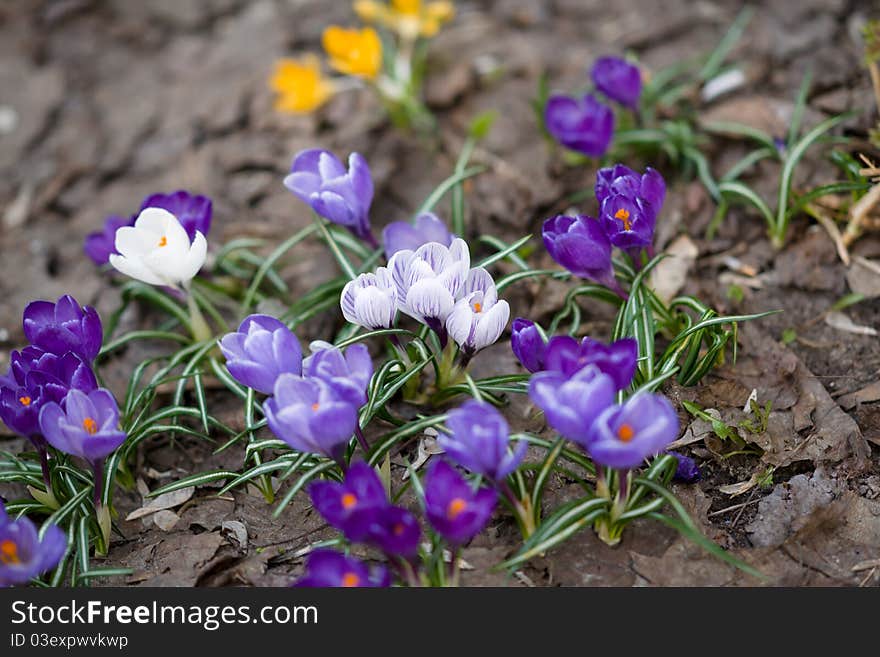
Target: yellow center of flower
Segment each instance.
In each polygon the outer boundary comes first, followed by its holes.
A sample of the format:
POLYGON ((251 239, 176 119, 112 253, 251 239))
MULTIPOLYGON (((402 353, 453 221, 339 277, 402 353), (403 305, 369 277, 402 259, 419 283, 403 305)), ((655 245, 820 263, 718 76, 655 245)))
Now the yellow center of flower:
POLYGON ((18 554, 18 545, 12 540, 7 539, 0 542, 0 563, 7 564, 7 565, 20 563, 20 558, 18 554))
POLYGON ((343 508, 347 510, 353 507, 357 504, 357 498, 354 494, 350 493, 346 493, 342 496, 341 501, 343 508))
POLYGON ((282 112, 299 113, 307 113, 315 110, 332 96, 336 89, 332 82, 322 76, 320 61, 315 55, 307 55, 299 59, 282 59, 277 62, 272 76, 269 82, 271 89, 278 94, 275 103, 275 109, 282 112))
POLYGON ((479 313, 483 312, 482 311, 482 304, 478 302, 474 303, 473 308, 474 312, 479 313))
POLYGON ((624 229, 628 231, 631 230, 630 212, 624 208, 619 208, 613 217, 623 222, 624 229))
POLYGON ((374 79, 379 73, 382 63, 382 46, 377 32, 371 28, 358 29, 347 29, 336 26, 329 26, 323 33, 322 42, 325 50, 329 56, 331 66, 342 73, 363 78, 374 79))
POLYGON ((341 587, 356 587, 359 585, 360 579, 356 573, 348 572, 343 575, 341 582, 341 587))
POLYGON ((26 407, 30 405, 32 401, 31 397, 27 396, 23 396, 19 398, 19 400, 20 404, 26 407))
POLYGON ((88 417, 83 420, 82 425, 85 430, 91 435, 97 434, 98 427, 97 422, 92 418, 88 417))
POLYGON ((165 247, 167 244, 167 238, 166 236, 162 236, 159 241, 158 246, 159 247, 165 247))
POLYGON ((401 536, 404 532, 405 528, 402 523, 397 523, 393 528, 393 532, 395 536, 401 536))
POLYGON ((311 406, 312 411, 315 412, 319 410, 320 406, 320 404, 316 402, 315 404, 314 402, 311 406))
POLYGON ((621 442, 628 442, 633 439, 635 433, 633 428, 628 424, 623 423, 618 429, 617 432, 617 436, 621 442))
POLYGON ((446 513, 447 517, 450 521, 455 520, 458 515, 467 508, 467 502, 461 498, 455 498, 449 502, 446 513))

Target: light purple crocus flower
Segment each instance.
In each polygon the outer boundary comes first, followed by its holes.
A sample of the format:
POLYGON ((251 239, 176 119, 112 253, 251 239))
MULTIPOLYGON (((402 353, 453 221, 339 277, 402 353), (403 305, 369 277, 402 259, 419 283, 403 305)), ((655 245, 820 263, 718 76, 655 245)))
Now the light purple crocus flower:
POLYGON ((626 297, 615 277, 611 256, 612 246, 601 224, 593 218, 581 215, 575 217, 559 215, 545 221, 542 227, 542 236, 545 247, 554 260, 575 275, 598 283, 610 289, 622 297, 626 297))
POLYGON ((662 207, 665 197, 665 183, 661 175, 655 170, 649 167, 643 176, 620 164, 599 170, 596 182, 596 197, 600 204, 600 220, 611 243, 633 255, 643 248, 649 248, 652 244, 657 217, 662 207))
POLYGON ((158 193, 146 197, 142 203, 140 210, 152 207, 158 207, 166 210, 176 217, 186 231, 191 243, 194 239, 198 231, 207 238, 211 225, 212 215, 212 200, 204 195, 194 195, 184 190, 179 190, 167 194, 158 193))
POLYGON ((591 425, 589 438, 585 446, 591 458, 599 465, 620 469, 629 469, 637 467, 646 459, 657 454, 678 437, 679 421, 671 403, 662 395, 651 393, 638 393, 623 404, 607 407, 591 425))
POLYGON ((565 377, 570 377, 587 365, 593 365, 613 380, 618 391, 629 387, 634 375, 638 358, 638 342, 632 338, 624 338, 608 345, 585 336, 580 342, 569 336, 554 336, 548 342, 545 354, 545 369, 562 373, 565 377))
POLYGON ((546 105, 544 118, 547 131, 563 146, 591 157, 600 157, 607 151, 614 129, 614 115, 611 109, 589 94, 581 98, 559 94, 550 95, 546 105))
POLYGON ((386 587, 390 585, 390 575, 384 566, 378 565, 371 567, 359 560, 330 549, 317 549, 308 555, 305 566, 305 575, 292 585, 298 587, 328 588, 343 587, 347 588, 358 587, 386 587))
POLYGON ((383 231, 383 241, 385 249, 386 258, 390 259, 397 251, 410 250, 414 251, 423 245, 432 242, 436 242, 449 247, 454 237, 443 221, 430 211, 418 215, 412 224, 405 221, 396 221, 387 225, 383 231))
POLYGON ((288 373, 282 373, 275 382, 274 395, 264 402, 263 407, 269 427, 276 436, 297 451, 318 454, 340 460, 342 451, 357 428, 357 407, 338 397, 328 383, 320 379, 302 377, 288 373))
POLYGON ((454 468, 443 460, 434 462, 426 474, 424 483, 426 516, 433 529, 453 546, 463 545, 469 541, 484 528, 491 517, 497 501, 497 494, 495 490, 484 487, 475 490, 454 468))
POLYGON ((544 335, 539 329, 537 323, 522 317, 513 320, 511 327, 511 349, 522 365, 530 372, 542 371, 545 367, 545 357, 547 341, 544 335))
POLYGON ((455 304, 446 322, 446 328, 449 335, 460 347, 465 358, 469 359, 478 351, 494 343, 500 336, 508 322, 510 311, 507 301, 498 299, 496 286, 490 274, 483 268, 475 268, 470 270, 462 291, 463 296, 455 304))
POLYGON ((366 391, 373 373, 373 364, 367 348, 364 344, 350 345, 344 353, 339 348, 322 341, 315 341, 310 344, 312 354, 303 361, 304 376, 323 380, 334 392, 336 396, 357 408, 366 403, 367 399, 366 391))
POLYGON ((99 353, 102 343, 103 337, 101 320, 96 310, 89 306, 82 307, 71 295, 64 295, 55 302, 40 300, 30 302, 25 308, 23 315, 23 327, 25 335, 32 345, 47 352, 60 356, 72 351, 85 361, 90 363, 99 353))
POLYGON ((379 247, 372 233, 368 215, 374 191, 370 170, 366 161, 358 152, 349 155, 348 170, 332 152, 320 149, 310 149, 299 152, 294 158, 290 173, 284 178, 284 185, 300 199, 310 205, 317 214, 332 222, 346 227, 357 237, 366 241, 373 247, 379 247))
POLYGON ((357 532, 368 528, 362 523, 350 523, 351 519, 357 514, 370 512, 390 506, 384 486, 374 468, 363 462, 357 462, 349 467, 343 482, 325 481, 317 481, 310 484, 308 490, 314 507, 331 526, 342 532, 351 541, 357 542, 363 540, 365 536, 357 532))
POLYGON ((105 220, 103 229, 87 235, 84 242, 84 252, 96 265, 101 266, 108 264, 110 255, 118 253, 115 246, 116 231, 121 227, 134 225, 136 215, 127 218, 119 215, 109 215, 105 220))
POLYGON ((607 97, 633 110, 637 109, 642 88, 641 73, 638 67, 618 57, 606 56, 596 60, 591 71, 591 77, 597 89, 607 97))
POLYGON ((227 368, 232 376, 240 383, 265 394, 272 394, 277 378, 284 373, 299 375, 302 371, 302 353, 299 341, 289 328, 281 321, 271 316, 255 314, 244 319, 236 332, 225 335, 218 343, 227 362, 227 368))
POLYGON ((569 377, 559 372, 549 371, 535 374, 531 379, 529 389, 529 396, 536 405, 543 410, 548 424, 566 438, 586 447, 592 437, 591 425, 602 412, 614 404, 615 394, 615 385, 613 380, 594 365, 588 365, 569 377))
POLYGON ((0 588, 27 584, 32 578, 40 575, 56 566, 65 552, 67 544, 67 536, 61 529, 54 525, 47 526, 41 539, 33 522, 25 516, 15 521, 9 518, 2 503, 0 503, 0 588))
POLYGON ((525 442, 519 442, 512 452, 509 448, 510 442, 509 426, 501 414, 490 404, 475 400, 469 400, 459 407, 449 412, 446 424, 452 434, 441 434, 438 440, 439 445, 446 453, 449 458, 471 472, 481 475, 494 482, 500 482, 517 467, 524 457, 527 446, 525 442))
POLYGON ((408 560, 413 559, 417 554, 421 536, 421 529, 415 516, 404 507, 390 506, 352 515, 347 525, 348 531, 364 538, 359 541, 377 548, 389 557, 401 557, 408 560))
POLYGON ((374 273, 363 273, 345 285, 340 298, 340 303, 343 315, 347 321, 371 330, 380 329, 386 329, 392 327, 397 313, 397 290, 389 270, 385 267, 378 267, 374 273))

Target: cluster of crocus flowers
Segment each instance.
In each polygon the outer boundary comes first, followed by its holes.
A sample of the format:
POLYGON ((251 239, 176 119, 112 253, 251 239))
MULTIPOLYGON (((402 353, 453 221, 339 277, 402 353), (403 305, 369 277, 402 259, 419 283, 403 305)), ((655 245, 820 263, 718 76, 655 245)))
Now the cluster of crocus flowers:
POLYGON ((58 564, 67 548, 67 538, 64 532, 55 525, 49 525, 40 533, 31 520, 24 516, 14 521, 8 516, 4 505, 0 501, 0 587, 8 587, 27 584, 30 580, 54 568, 58 564))
POLYGON ((546 220, 542 227, 542 235, 545 246, 553 259, 575 275, 598 283, 610 289, 622 297, 626 296, 616 278, 612 260, 613 247, 617 247, 629 254, 637 268, 641 265, 640 256, 644 248, 651 252, 656 220, 665 198, 665 182, 656 170, 649 168, 642 175, 623 165, 618 164, 598 170, 595 191, 600 210, 598 219, 584 215, 570 216, 560 215, 546 220))
MULTIPOLYGON (((613 109, 592 93, 581 95, 569 95, 556 93, 549 97, 544 109, 544 124, 549 134, 564 147, 591 157, 600 157, 607 151, 614 132, 615 120, 613 109)), ((634 112, 637 108, 641 92, 641 74, 637 66, 617 57, 607 56, 597 60, 591 71, 591 77, 596 89, 607 98, 634 112)))
POLYGON ((244 319, 237 331, 226 335, 219 342, 230 373, 239 383, 269 396, 262 405, 270 428, 276 436, 298 451, 323 455, 341 462, 344 448, 354 434, 362 439, 358 422, 358 409, 367 401, 366 390, 373 372, 372 362, 365 345, 352 345, 344 353, 334 346, 319 342, 311 343, 312 354, 304 360, 298 339, 281 320, 265 315, 252 315, 244 319))

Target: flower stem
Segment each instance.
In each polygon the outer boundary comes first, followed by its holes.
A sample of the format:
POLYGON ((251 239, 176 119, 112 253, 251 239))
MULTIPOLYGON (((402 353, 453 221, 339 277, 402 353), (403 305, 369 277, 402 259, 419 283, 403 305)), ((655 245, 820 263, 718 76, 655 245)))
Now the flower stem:
POLYGON ((363 432, 359 424, 355 429, 355 434, 361 447, 365 453, 369 453, 369 445, 363 432))
POLYGON ((200 342, 206 341, 212 338, 213 334, 202 313, 194 296, 190 290, 186 290, 187 294, 187 302, 190 318, 190 329, 195 341, 200 342))
POLYGON ((498 482, 498 486, 503 495, 507 498, 508 502, 513 509, 517 517, 524 540, 527 540, 534 532, 536 528, 530 500, 527 497, 522 500, 518 499, 515 494, 506 481, 498 482))

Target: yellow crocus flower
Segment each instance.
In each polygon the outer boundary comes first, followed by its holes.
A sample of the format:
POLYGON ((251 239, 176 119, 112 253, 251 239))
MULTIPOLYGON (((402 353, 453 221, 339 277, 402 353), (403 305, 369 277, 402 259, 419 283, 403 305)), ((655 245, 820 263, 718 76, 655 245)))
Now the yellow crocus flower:
POLYGON ((336 26, 330 26, 324 30, 322 41, 325 50, 329 56, 331 66, 342 73, 373 80, 380 72, 382 65, 382 47, 378 34, 372 28, 356 29, 347 29, 336 26))
POLYGON ((320 61, 316 56, 310 54, 297 59, 284 58, 278 61, 270 81, 270 86, 278 95, 275 101, 276 110, 284 112, 307 113, 317 109, 336 91, 334 83, 322 75, 320 61))
POLYGON ((354 4, 354 10, 362 20, 381 24, 398 32, 402 37, 412 40, 419 36, 432 37, 438 32, 443 23, 447 22, 453 18, 455 11, 453 3, 447 0, 440 0, 424 3, 420 0, 391 0, 390 5, 376 0, 357 0, 354 4))

